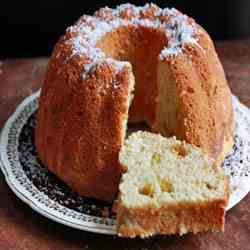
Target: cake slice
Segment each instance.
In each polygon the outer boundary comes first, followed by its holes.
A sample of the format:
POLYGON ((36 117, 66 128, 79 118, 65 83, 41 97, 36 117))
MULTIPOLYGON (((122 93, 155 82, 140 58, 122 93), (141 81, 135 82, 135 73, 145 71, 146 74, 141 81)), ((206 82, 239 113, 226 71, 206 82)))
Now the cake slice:
POLYGON ((229 197, 229 182, 222 169, 214 166, 212 160, 202 153, 200 149, 191 145, 173 138, 165 138, 160 135, 141 131, 130 135, 120 152, 119 159, 124 171, 121 179, 117 204, 117 228, 119 236, 124 237, 134 237, 139 236, 143 238, 157 234, 177 234, 181 235, 190 232, 196 233, 202 231, 213 230, 211 231, 224 230, 225 210, 227 206, 229 197))

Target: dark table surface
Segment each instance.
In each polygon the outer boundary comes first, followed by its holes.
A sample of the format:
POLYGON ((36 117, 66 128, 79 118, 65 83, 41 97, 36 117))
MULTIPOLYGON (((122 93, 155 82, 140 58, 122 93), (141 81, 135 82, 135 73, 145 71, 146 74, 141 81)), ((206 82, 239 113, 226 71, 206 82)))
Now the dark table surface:
MULTIPOLYGON (((125 250, 145 250, 149 249, 156 250, 186 250, 191 249, 214 250, 224 249, 231 250, 250 250, 250 194, 246 197, 235 207, 228 212, 226 216, 226 225, 224 233, 203 233, 195 235, 190 234, 182 237, 157 237, 145 240, 135 239, 136 240, 120 239, 116 237, 89 233, 70 228, 51 221, 38 214, 18 199, 11 191, 8 187, 1 172, 0 175, 0 250, 32 250, 40 249, 44 250, 65 249, 74 250, 78 249, 91 250, 114 249, 125 250)), ((5 60, 0 63, 0 126, 1 128, 6 120, 23 98, 29 95, 38 89, 42 84, 44 74, 48 60, 47 58, 35 58, 31 59, 5 60)), ((230 41, 218 42, 216 45, 219 56, 221 59, 231 88, 233 93, 238 96, 243 103, 250 107, 250 40, 240 40, 236 41, 230 41)))

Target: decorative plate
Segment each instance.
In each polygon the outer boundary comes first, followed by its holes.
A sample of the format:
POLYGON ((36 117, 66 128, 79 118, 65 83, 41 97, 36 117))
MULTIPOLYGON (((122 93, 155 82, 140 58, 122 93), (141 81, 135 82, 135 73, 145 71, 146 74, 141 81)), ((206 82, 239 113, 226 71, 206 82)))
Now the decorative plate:
MULTIPOLYGON (((42 165, 37 156, 36 149, 34 145, 34 130, 36 123, 36 114, 40 92, 36 93, 26 98, 18 107, 14 113, 6 123, 2 131, 0 139, 0 166, 3 173, 9 186, 18 197, 39 213, 53 220, 71 227, 93 232, 108 234, 116 234, 115 227, 115 214, 112 213, 112 205, 101 201, 80 196, 74 192, 42 165)), ((250 110, 239 102, 237 98, 233 96, 233 102, 236 119, 235 144, 233 153, 224 160, 223 167, 226 173, 230 176, 231 184, 231 195, 228 210, 242 200, 250 190, 250 110)))

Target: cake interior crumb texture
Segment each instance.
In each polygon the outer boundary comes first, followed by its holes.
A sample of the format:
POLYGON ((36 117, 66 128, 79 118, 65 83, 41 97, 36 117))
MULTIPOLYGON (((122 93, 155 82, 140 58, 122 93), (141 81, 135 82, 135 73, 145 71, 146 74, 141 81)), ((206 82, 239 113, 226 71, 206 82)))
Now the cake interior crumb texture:
POLYGON ((213 161, 203 154, 200 149, 174 138, 165 138, 160 135, 141 131, 132 134, 126 141, 119 155, 119 159, 124 171, 119 188, 119 194, 117 211, 118 235, 125 237, 136 237, 134 236, 147 237, 156 234, 183 234, 189 232, 196 232, 211 230, 224 230, 224 223, 225 209, 227 205, 229 196, 228 187, 228 180, 221 168, 213 167, 213 161))

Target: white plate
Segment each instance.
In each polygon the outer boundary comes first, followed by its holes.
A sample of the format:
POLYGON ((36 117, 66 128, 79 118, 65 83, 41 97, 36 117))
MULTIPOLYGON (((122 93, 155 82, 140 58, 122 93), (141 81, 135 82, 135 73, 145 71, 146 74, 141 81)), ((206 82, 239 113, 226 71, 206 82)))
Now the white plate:
MULTIPOLYGON (((106 234, 116 234, 115 227, 115 216, 111 212, 111 205, 97 200, 81 197, 75 193, 40 164, 36 152, 34 144, 34 139, 35 115, 38 105, 38 99, 41 92, 38 92, 26 98, 18 107, 14 113, 6 123, 2 131, 0 141, 0 165, 9 186, 18 197, 39 213, 53 220, 68 226, 88 231, 106 234)), ((240 103, 236 97, 233 97, 233 101, 236 119, 236 130, 234 151, 224 162, 223 167, 226 173, 230 176, 232 193, 230 199, 228 210, 242 200, 250 190, 250 140, 249 136, 250 128, 250 110, 240 103)))

